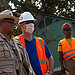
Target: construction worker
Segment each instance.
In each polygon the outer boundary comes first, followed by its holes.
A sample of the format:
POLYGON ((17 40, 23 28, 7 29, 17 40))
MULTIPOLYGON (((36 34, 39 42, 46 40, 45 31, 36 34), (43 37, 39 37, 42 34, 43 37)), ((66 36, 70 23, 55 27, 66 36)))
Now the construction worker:
POLYGON ((63 74, 64 72, 64 75, 66 71, 67 73, 67 75, 75 75, 75 38, 71 37, 71 30, 72 28, 70 24, 69 23, 65 23, 62 27, 63 32, 65 36, 65 38, 61 40, 60 41, 58 45, 58 47, 59 59, 61 66, 61 70, 63 74))
POLYGON ((33 16, 30 12, 24 12, 24 14, 23 12, 19 18, 19 22, 18 22, 22 30, 22 32, 23 34, 18 36, 19 38, 19 40, 23 45, 25 49, 28 53, 30 60, 30 62, 34 71, 36 75, 52 75, 53 68, 54 64, 54 60, 53 57, 49 51, 43 39, 39 37, 37 37, 32 34, 34 30, 34 24, 35 20, 33 16), (47 67, 48 65, 48 69, 47 67))
POLYGON ((12 35, 14 28, 15 23, 17 23, 19 19, 16 17, 14 17, 12 12, 8 10, 4 10, 6 11, 2 11, 0 14, 0 75, 35 75, 32 71, 32 69, 30 65, 28 55, 26 51, 25 52, 24 48, 20 42, 16 40, 17 43, 15 43, 15 40, 11 39, 14 37, 12 35))

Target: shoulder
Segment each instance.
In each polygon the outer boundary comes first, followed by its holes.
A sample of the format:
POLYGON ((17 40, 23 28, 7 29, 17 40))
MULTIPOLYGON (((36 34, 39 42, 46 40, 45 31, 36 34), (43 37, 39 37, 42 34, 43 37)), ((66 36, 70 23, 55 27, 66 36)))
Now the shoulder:
POLYGON ((42 40, 44 39, 40 37, 36 37, 35 35, 35 39, 42 40))
POLYGON ((40 37, 34 37, 38 39, 43 39, 40 37))
POLYGON ((16 37, 13 37, 14 40, 19 40, 19 36, 14 36, 16 37))
POLYGON ((13 40, 18 44, 20 43, 19 38, 19 36, 15 36, 14 38, 13 36, 13 40))
POLYGON ((73 37, 72 38, 74 41, 75 39, 74 37, 73 37))
POLYGON ((61 39, 58 44, 58 46, 62 46, 62 42, 66 39, 64 38, 65 39, 61 39))
POLYGON ((22 34, 16 36, 12 39, 16 40, 20 40, 18 39, 24 35, 22 34))
POLYGON ((22 52, 24 48, 20 41, 19 40, 19 36, 16 36, 13 38, 15 45, 16 43, 19 48, 21 52, 22 52))
POLYGON ((66 38, 62 39, 58 42, 60 43, 64 41, 65 39, 66 38))

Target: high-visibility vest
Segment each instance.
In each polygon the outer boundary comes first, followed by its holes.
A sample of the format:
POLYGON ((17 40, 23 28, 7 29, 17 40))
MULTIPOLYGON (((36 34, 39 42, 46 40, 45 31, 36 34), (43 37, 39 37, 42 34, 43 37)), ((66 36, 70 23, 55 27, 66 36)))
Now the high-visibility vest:
MULTIPOLYGON (((44 40, 41 38, 35 37, 36 45, 37 53, 39 60, 42 72, 43 73, 45 73, 47 70, 47 61, 46 63, 47 59, 47 58, 45 54, 45 49, 44 40)), ((23 45, 26 51, 25 42, 23 35, 19 35, 19 40, 23 45)))
POLYGON ((67 60, 73 57, 75 57, 75 38, 72 37, 72 48, 66 39, 65 38, 60 41, 61 45, 62 45, 63 57, 63 61, 67 60))

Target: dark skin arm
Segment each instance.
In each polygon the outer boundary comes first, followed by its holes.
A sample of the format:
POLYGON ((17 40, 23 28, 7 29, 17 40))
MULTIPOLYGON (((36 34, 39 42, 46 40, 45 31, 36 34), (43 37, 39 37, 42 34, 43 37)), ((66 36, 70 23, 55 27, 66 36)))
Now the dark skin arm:
POLYGON ((63 63, 63 52, 58 52, 59 56, 59 60, 61 65, 61 69, 62 73, 66 74, 65 73, 65 69, 63 63))

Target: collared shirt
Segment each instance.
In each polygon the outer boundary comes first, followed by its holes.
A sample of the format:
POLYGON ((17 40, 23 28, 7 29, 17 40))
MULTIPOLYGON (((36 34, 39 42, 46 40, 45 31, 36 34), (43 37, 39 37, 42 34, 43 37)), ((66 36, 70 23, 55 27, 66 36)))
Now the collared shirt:
MULTIPOLYGON (((42 73, 39 61, 37 54, 36 45, 35 39, 34 35, 32 35, 33 37, 31 41, 29 41, 25 39, 25 42, 26 50, 28 53, 32 67, 36 75, 42 75, 42 73)), ((48 49, 45 43, 45 48, 46 56, 48 59, 51 55, 51 54, 48 49)))

